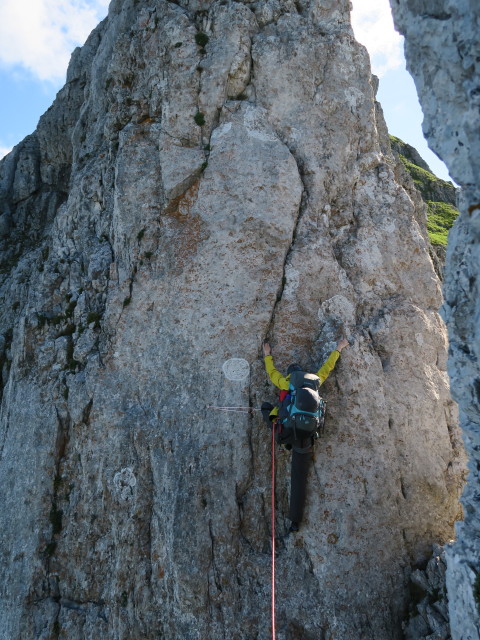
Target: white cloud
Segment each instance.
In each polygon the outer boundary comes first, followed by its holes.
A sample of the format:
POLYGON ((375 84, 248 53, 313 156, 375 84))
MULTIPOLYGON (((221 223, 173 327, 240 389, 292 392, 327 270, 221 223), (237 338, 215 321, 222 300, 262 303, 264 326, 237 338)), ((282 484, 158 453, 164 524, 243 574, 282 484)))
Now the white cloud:
MULTIPOLYGON (((109 0, 0 0, 0 65, 9 68, 20 67, 28 70, 40 80, 58 83, 63 81, 70 56, 75 47, 82 44, 91 31, 106 14, 109 0)), ((394 29, 388 0, 353 0, 352 22, 356 38, 366 46, 370 54, 373 72, 380 76, 402 64, 402 38, 394 29)))
POLYGON ((2 146, 0 144, 0 159, 7 155, 12 149, 12 147, 8 147, 2 146))
POLYGON ((64 80, 65 74, 72 51, 77 46, 83 44, 90 32, 106 14, 109 0, 29 0, 25 1, 15 0, 0 0, 0 64, 7 68, 23 67, 39 79, 45 81, 59 82, 64 80))
POLYGON ((388 71, 400 67, 403 62, 403 37, 395 31, 390 6, 388 0, 352 0, 353 10, 351 15, 352 23, 356 39, 366 47, 370 55, 373 73, 381 77, 388 71))

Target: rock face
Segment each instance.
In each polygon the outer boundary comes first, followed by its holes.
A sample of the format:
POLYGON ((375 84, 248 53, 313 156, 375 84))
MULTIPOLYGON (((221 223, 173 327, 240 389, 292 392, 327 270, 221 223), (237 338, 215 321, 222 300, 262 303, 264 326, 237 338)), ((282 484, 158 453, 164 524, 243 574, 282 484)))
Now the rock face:
POLYGON ((465 521, 457 526, 458 541, 449 549, 447 579, 453 640, 478 640, 480 636, 480 506, 479 500, 480 480, 480 289, 480 202, 479 95, 480 49, 478 37, 480 17, 478 3, 467 0, 438 0, 431 4, 418 0, 396 1, 390 3, 398 26, 406 38, 407 63, 414 77, 425 117, 424 132, 431 146, 446 163, 453 178, 462 188, 459 206, 461 213, 449 236, 445 274, 445 303, 443 308, 448 327, 450 344, 449 372, 453 394, 459 405, 465 444, 470 458, 468 482, 463 498, 465 521))
POLYGON ((258 408, 262 400, 276 400, 259 356, 262 340, 270 339, 279 369, 296 360, 315 371, 344 332, 352 342, 323 388, 329 407, 325 436, 316 448, 304 523, 299 535, 286 537, 290 459, 278 453, 276 469, 277 613, 278 639, 400 640, 412 568, 452 535, 463 477, 463 455, 446 373, 446 334, 437 310, 441 303, 440 285, 429 256, 424 214, 399 183, 365 50, 353 40, 346 1, 175 2, 112 2, 108 17, 72 57, 66 84, 36 131, 0 163, 2 254, 1 314, 3 330, 0 478, 5 491, 0 530, 2 574, 0 624, 3 638, 208 639, 270 638, 270 436, 257 414, 212 411, 210 405, 258 408))

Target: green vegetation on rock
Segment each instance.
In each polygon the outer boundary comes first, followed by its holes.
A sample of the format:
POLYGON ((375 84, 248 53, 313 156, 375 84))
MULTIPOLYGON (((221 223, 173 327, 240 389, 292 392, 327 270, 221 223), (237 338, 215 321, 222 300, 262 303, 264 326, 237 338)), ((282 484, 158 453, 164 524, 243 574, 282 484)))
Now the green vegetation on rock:
POLYGON ((447 245, 448 235, 449 230, 452 226, 459 214, 459 211, 449 203, 441 202, 427 201, 427 229, 430 240, 433 245, 447 245))
POLYGON ((195 123, 199 126, 203 126, 205 123, 205 118, 203 113, 199 112, 197 112, 194 117, 194 119, 195 123))
POLYGON ((205 33, 201 32, 200 32, 195 35, 195 40, 198 45, 202 47, 205 47, 209 40, 209 38, 205 33))
POLYGON ((427 206, 427 230, 431 244, 435 246, 447 246, 448 233, 459 213, 454 205, 456 201, 456 190, 453 184, 437 177, 429 170, 428 166, 421 158, 415 149, 395 136, 390 136, 391 147, 398 155, 409 174, 427 206))

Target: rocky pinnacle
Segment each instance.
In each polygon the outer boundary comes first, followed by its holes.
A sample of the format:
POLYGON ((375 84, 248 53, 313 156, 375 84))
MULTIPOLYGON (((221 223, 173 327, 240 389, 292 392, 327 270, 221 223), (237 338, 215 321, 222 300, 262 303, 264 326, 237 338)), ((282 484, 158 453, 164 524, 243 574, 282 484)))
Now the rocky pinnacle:
POLYGON ((329 405, 324 437, 316 445, 304 521, 300 533, 288 536, 289 454, 276 454, 277 640, 399 640, 410 599, 409 577, 430 558, 432 546, 452 539, 464 474, 464 455, 446 369, 447 335, 438 311, 443 295, 429 253, 424 204, 402 183, 404 173, 391 151, 366 50, 353 39, 347 0, 196 1, 113 0, 107 17, 72 56, 66 83, 36 129, 0 163, 0 276, 1 360, 0 469, 3 503, 0 512, 0 636, 11 639, 194 640, 265 640, 270 638, 270 434, 254 411, 224 414, 208 406, 256 407, 277 397, 265 375, 260 345, 269 339, 277 366, 284 371, 292 361, 316 371, 343 334, 351 343, 321 390, 329 405))

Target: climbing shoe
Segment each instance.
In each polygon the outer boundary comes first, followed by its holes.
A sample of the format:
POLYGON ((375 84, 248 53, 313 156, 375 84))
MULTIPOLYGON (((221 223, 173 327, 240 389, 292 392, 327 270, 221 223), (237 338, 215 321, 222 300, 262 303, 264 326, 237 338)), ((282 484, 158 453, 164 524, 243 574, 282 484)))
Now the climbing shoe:
POLYGON ((298 532, 299 528, 299 523, 297 522, 292 521, 290 527, 289 531, 293 533, 296 532, 298 532))

